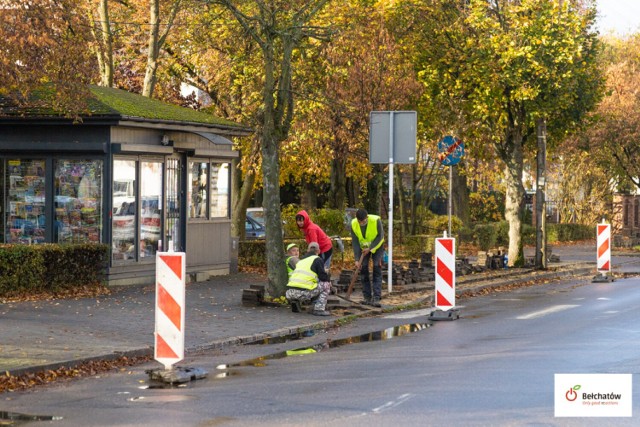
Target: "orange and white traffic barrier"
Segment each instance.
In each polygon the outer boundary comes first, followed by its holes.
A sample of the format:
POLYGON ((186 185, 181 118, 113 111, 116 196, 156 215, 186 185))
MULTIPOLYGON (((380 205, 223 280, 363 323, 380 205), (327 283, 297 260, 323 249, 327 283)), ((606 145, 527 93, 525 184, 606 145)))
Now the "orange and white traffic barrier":
POLYGON ((456 278, 455 269, 455 238, 448 238, 445 231, 444 238, 435 238, 435 308, 442 310, 449 310, 455 308, 455 282, 456 278))
POLYGON ((170 369, 172 365, 184 358, 185 294, 186 283, 185 274, 185 252, 156 252, 156 294, 155 317, 155 345, 154 358, 165 366, 166 371, 170 369))
POLYGON ((611 228, 610 224, 605 224, 603 220, 603 223, 597 225, 597 271, 605 275, 611 271, 611 228))

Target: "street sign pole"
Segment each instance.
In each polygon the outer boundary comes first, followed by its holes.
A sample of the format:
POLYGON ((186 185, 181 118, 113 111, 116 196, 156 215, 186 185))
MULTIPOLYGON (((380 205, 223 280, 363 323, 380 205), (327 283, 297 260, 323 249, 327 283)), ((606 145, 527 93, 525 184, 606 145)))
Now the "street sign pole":
POLYGON ((439 158, 443 166, 449 166, 449 188, 447 212, 448 212, 448 233, 450 237, 452 234, 452 215, 453 211, 452 207, 453 171, 453 166, 457 164, 464 154, 464 143, 459 139, 449 135, 447 135, 438 142, 439 158))
POLYGON ((393 231, 394 163, 405 164, 412 164, 416 162, 417 117, 416 111, 371 111, 370 116, 369 162, 373 164, 389 164, 389 201, 388 218, 389 222, 388 233, 388 293, 392 292, 393 231))
MULTIPOLYGON (((392 290, 392 270, 393 248, 393 197, 394 193, 393 189, 394 179, 394 160, 393 156, 394 150, 394 112, 390 111, 389 138, 389 203, 388 239, 388 280, 387 278, 388 286, 388 293, 391 294, 392 290)), ((384 244, 383 246, 383 252, 384 250, 384 244)))
POLYGON ((451 236, 452 234, 452 187, 453 189, 452 183, 453 175, 452 171, 454 166, 452 165, 450 166, 449 167, 449 178, 448 211, 448 235, 451 236))

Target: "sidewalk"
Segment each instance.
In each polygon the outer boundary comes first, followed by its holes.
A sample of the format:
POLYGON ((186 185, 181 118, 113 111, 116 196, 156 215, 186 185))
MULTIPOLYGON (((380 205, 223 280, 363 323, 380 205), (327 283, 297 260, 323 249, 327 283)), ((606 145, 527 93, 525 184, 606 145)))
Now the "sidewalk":
MULTIPOLYGON (((76 364, 82 360, 130 355, 152 354, 154 339, 155 286, 133 286, 113 289, 111 295, 95 298, 59 300, 0 304, 0 316, 2 323, 0 330, 0 372, 7 371, 14 375, 76 364)), ((198 350, 218 348, 264 338, 294 333, 300 328, 309 328, 319 325, 328 326, 338 320, 337 315, 323 318, 304 313, 292 313, 289 306, 268 307, 246 307, 241 304, 242 290, 253 284, 266 284, 266 278, 253 274, 236 275, 215 277, 208 281, 188 285, 186 291, 185 354, 198 350)), ((574 274, 594 276, 595 272, 595 260, 588 262, 593 256, 591 248, 566 248, 553 252, 560 255, 561 262, 549 265, 549 271, 530 271, 517 275, 518 270, 498 270, 487 273, 459 277, 456 286, 457 293, 539 278, 567 277, 574 274)), ((621 270, 640 271, 640 258, 614 255, 613 265, 626 266, 621 270)), ((394 306, 412 304, 417 294, 408 292, 395 299, 394 306)), ((433 289, 433 282, 404 287, 423 293, 433 289)), ((351 297, 356 301, 360 300, 361 295, 357 290, 351 297)), ((383 307, 391 307, 386 303, 383 293, 383 307)))

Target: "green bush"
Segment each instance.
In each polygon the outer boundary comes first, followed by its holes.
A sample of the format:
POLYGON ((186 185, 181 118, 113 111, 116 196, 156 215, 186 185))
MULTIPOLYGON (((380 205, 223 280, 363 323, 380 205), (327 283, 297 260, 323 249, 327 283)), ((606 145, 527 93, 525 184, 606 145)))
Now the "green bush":
POLYGON ((494 225, 492 224, 478 224, 474 229, 474 233, 476 238, 476 242, 481 251, 487 251, 492 248, 496 246, 497 236, 494 225))
POLYGON ((345 216, 344 212, 336 209, 328 209, 324 208, 315 210, 311 213, 309 213, 312 221, 319 225, 328 236, 345 236, 347 232, 344 222, 345 216))
POLYGON ((283 206, 281 213, 281 217, 283 221, 284 234, 286 238, 295 239, 302 235, 296 224, 295 217, 296 213, 301 210, 299 206, 294 204, 283 206))
POLYGON ((18 294, 25 291, 31 291, 35 292, 42 291, 45 287, 44 275, 46 268, 43 259, 42 252, 34 250, 34 246, 24 245, 0 245, 0 294, 4 296, 10 296, 18 294))
POLYGON ((238 254, 239 264, 249 266, 266 267, 266 240, 253 240, 251 241, 242 241, 239 243, 238 254))
POLYGON ((428 235, 415 235, 413 236, 406 236, 404 244, 404 256, 411 259, 419 259, 422 252, 433 252, 435 238, 440 236, 428 235))
POLYGON ((108 261, 108 245, 103 245, 89 244, 67 245, 48 244, 37 247, 43 251, 43 258, 46 268, 45 276, 47 283, 47 288, 54 291, 72 287, 98 283, 102 280, 108 261))
POLYGON ((108 260, 108 245, 102 244, 61 245, 55 244, 27 245, 16 245, 6 244, 0 246, 0 295, 7 296, 16 295, 27 292, 55 291, 99 283, 103 281, 108 260))
POLYGON ((474 232, 473 228, 467 227, 463 227, 458 231, 457 236, 458 241, 457 244, 460 245, 465 243, 472 244, 475 242, 474 236, 474 232))
POLYGON ((522 224, 522 241, 523 245, 527 245, 532 246, 536 244, 536 232, 535 227, 529 224, 522 224))
POLYGON ((588 240, 595 240, 596 236, 596 227, 591 225, 575 224, 547 224, 547 241, 552 243, 557 242, 564 242, 588 240))
MULTIPOLYGON (((448 231, 449 225, 449 219, 448 215, 436 215, 427 221, 427 226, 430 231, 430 234, 434 234, 442 237, 444 231, 448 231)), ((462 220, 455 216, 451 216, 451 233, 455 235, 463 226, 462 220)))

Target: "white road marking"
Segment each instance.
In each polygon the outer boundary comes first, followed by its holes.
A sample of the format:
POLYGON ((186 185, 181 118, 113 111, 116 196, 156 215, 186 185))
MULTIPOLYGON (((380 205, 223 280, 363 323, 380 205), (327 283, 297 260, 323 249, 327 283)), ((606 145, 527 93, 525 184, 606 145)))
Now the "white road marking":
POLYGON ((414 397, 416 395, 409 393, 400 396, 395 400, 390 401, 378 407, 373 409, 372 412, 376 413, 380 413, 387 410, 395 407, 414 397))
POLYGON ((609 298, 601 297, 596 300, 601 300, 608 301, 612 299, 609 298))
POLYGON ((577 307, 580 305, 556 305, 543 310, 538 311, 530 313, 525 315, 519 316, 515 319, 522 320, 527 320, 542 317, 546 315, 577 307))

